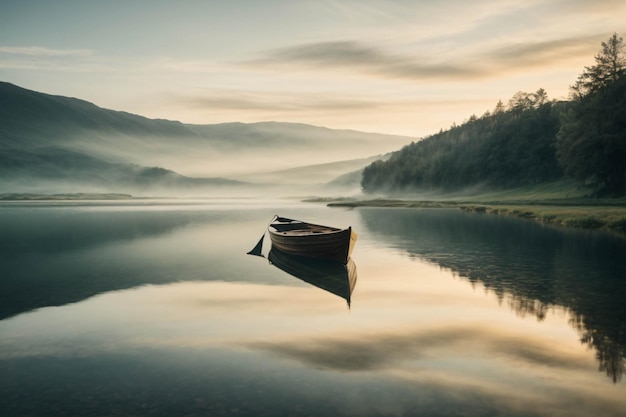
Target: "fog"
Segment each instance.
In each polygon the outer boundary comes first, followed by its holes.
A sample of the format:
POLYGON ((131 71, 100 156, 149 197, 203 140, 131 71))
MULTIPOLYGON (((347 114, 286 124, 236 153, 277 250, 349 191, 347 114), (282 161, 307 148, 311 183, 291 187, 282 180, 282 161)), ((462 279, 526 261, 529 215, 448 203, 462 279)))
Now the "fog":
POLYGON ((114 135, 92 131, 73 135, 57 142, 56 146, 34 146, 18 150, 12 149, 0 155, 0 194, 17 193, 51 194, 66 193, 126 193, 135 196, 172 196, 197 197, 221 195, 228 196, 345 196, 360 192, 360 173, 364 167, 378 159, 385 159, 390 155, 381 153, 397 149, 407 138, 394 138, 389 141, 377 141, 380 136, 353 132, 323 137, 319 140, 307 136, 294 139, 291 146, 285 145, 285 137, 264 137, 257 143, 237 145, 199 138, 141 137, 114 135))
POLYGON ((295 123, 268 122, 197 125, 162 119, 152 119, 128 113, 104 109, 83 100, 37 93, 8 83, 0 83, 0 92, 8 105, 0 115, 0 124, 3 128, 0 140, 0 193, 71 193, 84 192, 127 193, 146 195, 202 195, 219 193, 256 194, 260 193, 307 194, 327 191, 325 185, 340 176, 354 173, 333 184, 332 189, 359 188, 358 172, 381 155, 394 151, 411 142, 413 138, 391 135, 334 129, 295 123))
MULTIPOLYGON (((410 142, 410 138, 348 131, 336 131, 316 127, 315 133, 308 132, 300 133, 294 131, 292 136, 288 136, 284 133, 274 136, 272 132, 255 132, 256 140, 237 137, 232 133, 228 136, 214 138, 146 137, 121 136, 95 132, 76 133, 63 144, 64 148, 86 154, 111 163, 121 163, 136 164, 148 167, 162 167, 190 177, 223 177, 257 181, 253 178, 257 174, 266 174, 289 169, 364 159, 375 160, 374 156, 385 154, 399 149, 410 142)), ((322 181, 328 181, 348 171, 335 168, 333 175, 325 174, 322 181)), ((332 167, 320 167, 322 174, 332 167)), ((352 167, 362 168, 357 161, 352 167)))
POLYGON ((339 186, 322 183, 293 184, 285 183, 239 183, 235 185, 213 185, 175 184, 161 183, 157 181, 149 184, 109 183, 51 179, 13 178, 9 180, 4 179, 0 180, 0 200, 25 199, 38 199, 55 195, 62 199, 69 199, 80 198, 77 194, 95 195, 96 199, 115 199, 128 197, 141 198, 219 198, 223 197, 238 198, 299 198, 332 197, 345 197, 354 196, 361 193, 359 184, 350 184, 343 186, 339 186))

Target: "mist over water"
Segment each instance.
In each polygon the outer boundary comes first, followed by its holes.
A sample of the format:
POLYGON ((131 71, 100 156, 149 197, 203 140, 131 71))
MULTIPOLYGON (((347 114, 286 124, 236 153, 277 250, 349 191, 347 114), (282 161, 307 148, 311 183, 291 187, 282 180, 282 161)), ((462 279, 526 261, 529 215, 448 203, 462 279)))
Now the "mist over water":
POLYGON ((549 228, 515 219, 473 215, 454 210, 357 209, 343 210, 289 200, 229 199, 102 202, 28 203, 0 204, 0 398, 0 415, 285 415, 449 415, 454 414, 547 416, 620 415, 626 407, 624 365, 626 312, 623 307, 626 243, 607 234, 549 228), (265 258, 245 255, 260 238, 274 214, 341 227, 352 226, 360 236, 352 257, 359 273, 348 310, 345 299, 272 266, 265 258))
POLYGON ((360 170, 374 158, 397 149, 411 141, 408 137, 335 129, 292 123, 265 122, 261 123, 229 123, 209 125, 192 125, 174 121, 155 119, 104 109, 85 101, 35 92, 7 83, 0 83, 1 95, 8 104, 0 116, 4 128, 0 148, 0 193, 95 193, 126 193, 157 196, 222 194, 253 183, 262 194, 287 183, 319 187, 341 175, 360 170))
MULTIPOLYGON (((277 188, 295 184, 318 189, 339 176, 358 171, 378 156, 395 150, 412 141, 408 137, 326 128, 302 124, 273 122, 194 125, 169 120, 151 119, 123 112, 108 110, 79 99, 49 95, 25 89, 9 83, 0 82, 1 96, 7 104, 0 116, 4 132, 0 141, 0 194, 15 193, 126 193, 142 196, 206 196, 242 194, 278 195, 277 188)), ((358 178, 350 183, 350 189, 358 184, 358 178)))

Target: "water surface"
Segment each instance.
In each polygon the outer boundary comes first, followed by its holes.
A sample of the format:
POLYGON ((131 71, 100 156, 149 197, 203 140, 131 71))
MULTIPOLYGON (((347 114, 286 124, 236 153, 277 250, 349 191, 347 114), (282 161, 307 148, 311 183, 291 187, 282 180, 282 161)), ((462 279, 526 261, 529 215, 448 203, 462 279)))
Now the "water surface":
POLYGON ((626 242, 603 233, 550 228, 521 220, 434 209, 330 209, 323 206, 289 201, 216 200, 199 202, 146 202, 142 204, 3 204, 0 213, 0 416, 109 415, 401 416, 422 415, 619 416, 626 410, 626 388, 622 380, 626 348, 626 242), (270 264, 267 259, 248 255, 274 214, 335 226, 353 226, 360 236, 352 258, 359 272, 349 308, 345 299, 297 278, 270 264))

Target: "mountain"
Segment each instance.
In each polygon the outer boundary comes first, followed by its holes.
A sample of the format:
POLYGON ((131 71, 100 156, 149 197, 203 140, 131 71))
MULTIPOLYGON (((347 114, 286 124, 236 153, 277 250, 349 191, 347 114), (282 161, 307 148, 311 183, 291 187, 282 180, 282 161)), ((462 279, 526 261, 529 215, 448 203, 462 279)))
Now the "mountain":
POLYGON ((219 178, 228 177, 236 179, 253 178, 252 174, 364 158, 396 149, 412 141, 407 137, 326 128, 293 123, 264 122, 260 123, 228 123, 208 125, 186 124, 176 121, 149 118, 124 112, 105 109, 80 99, 46 94, 25 89, 6 82, 0 82, 0 156, 2 179, 0 186, 7 191, 5 186, 28 182, 64 180, 89 184, 92 180, 109 188, 115 184, 141 186, 147 177, 153 182, 166 185, 224 183, 235 184, 219 178))
POLYGON ((182 192, 211 187, 240 187, 247 184, 243 182, 221 178, 195 178, 183 176, 173 171, 158 167, 146 167, 133 164, 109 163, 87 155, 59 148, 42 148, 30 151, 23 151, 15 149, 7 149, 0 151, 0 190, 18 190, 45 193, 51 190, 58 192, 71 192, 77 189, 104 191, 118 190, 134 192, 143 191, 160 191, 175 188, 182 192))
POLYGON ((274 183, 281 182, 287 184, 309 184, 313 183, 322 184, 326 184, 347 173, 357 172, 361 172, 363 168, 378 160, 385 160, 389 156, 377 155, 372 157, 340 161, 321 164, 315 164, 275 171, 259 173, 240 177, 241 179, 252 182, 259 182, 274 183))

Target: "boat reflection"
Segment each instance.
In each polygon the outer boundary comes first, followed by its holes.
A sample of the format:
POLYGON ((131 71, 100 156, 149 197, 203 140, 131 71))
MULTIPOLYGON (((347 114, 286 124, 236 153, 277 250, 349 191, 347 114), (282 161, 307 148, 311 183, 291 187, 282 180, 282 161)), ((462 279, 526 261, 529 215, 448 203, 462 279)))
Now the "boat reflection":
POLYGON ((345 299, 349 308, 351 304, 351 296, 356 284, 357 278, 357 270, 356 265, 350 257, 346 264, 336 261, 320 259, 288 254, 273 247, 269 252, 267 258, 271 264, 285 272, 305 282, 345 299))

